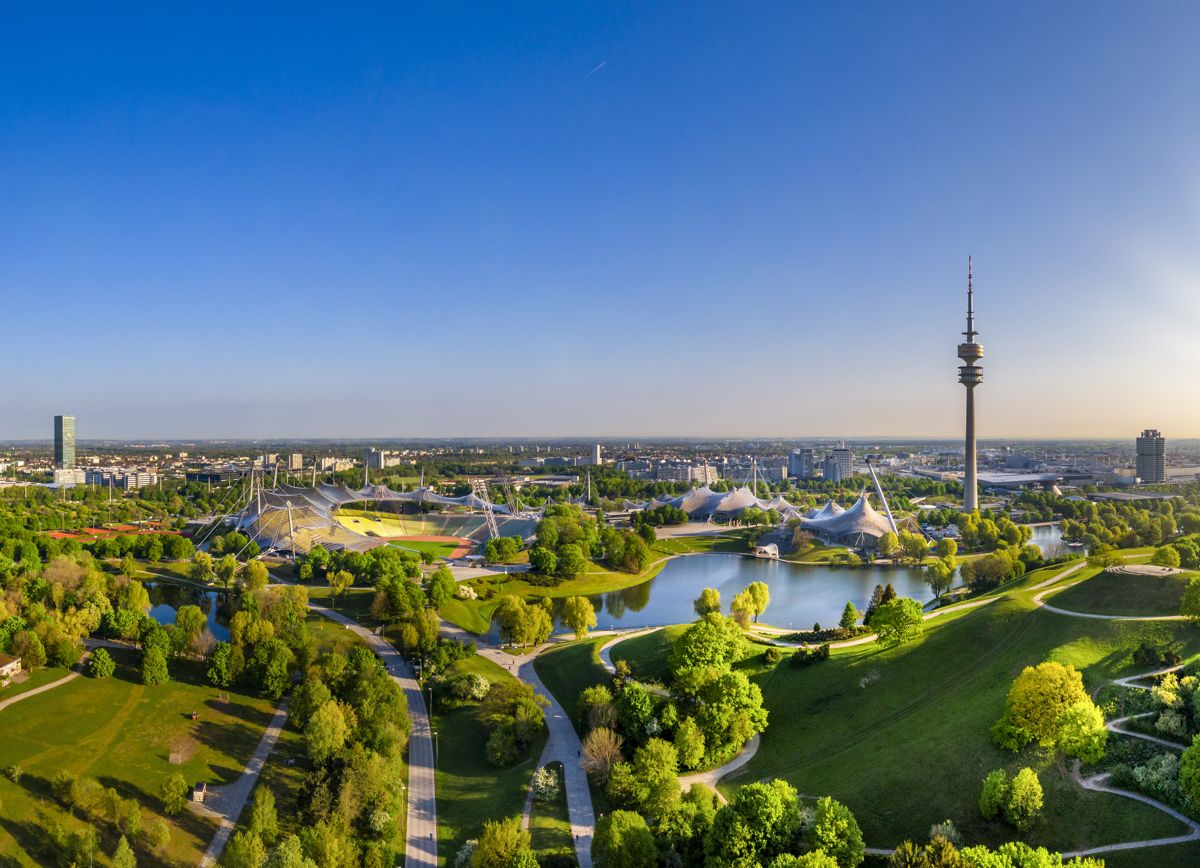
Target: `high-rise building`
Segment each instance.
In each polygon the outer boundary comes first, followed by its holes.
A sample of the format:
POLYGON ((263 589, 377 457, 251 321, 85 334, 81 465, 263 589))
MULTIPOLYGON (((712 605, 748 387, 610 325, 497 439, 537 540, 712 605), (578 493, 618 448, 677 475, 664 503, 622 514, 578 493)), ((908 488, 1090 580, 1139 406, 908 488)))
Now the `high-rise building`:
POLYGON ((71 469, 75 467, 75 417, 71 415, 55 415, 54 420, 54 459, 55 467, 59 469, 71 469))
POLYGON ((289 456, 288 469, 294 471, 302 470, 304 465, 304 458, 302 453, 293 453, 289 456))
POLYGON ((1136 476, 1144 483, 1161 483, 1166 481, 1166 442, 1159 431, 1155 429, 1147 429, 1142 431, 1136 442, 1136 476))
POLYGON ((592 452, 592 465, 599 466, 603 464, 602 452, 602 448, 601 444, 594 444, 592 452))
POLYGON ((794 478, 810 479, 815 476, 815 454, 813 448, 798 448, 791 451, 788 460, 788 475, 794 478))
POLYGON ((966 341, 958 345, 958 358, 965 363, 959 367, 959 381, 966 389, 966 419, 964 457, 964 511, 975 511, 978 507, 978 492, 974 400, 974 389, 982 380, 982 368, 977 363, 984 355, 983 345, 974 341, 977 334, 974 328, 973 313, 973 285, 972 260, 968 258, 967 318, 966 341))
POLYGON ((839 482, 851 476, 851 453, 849 449, 844 447, 838 447, 826 456, 822 463, 823 476, 826 481, 839 482))

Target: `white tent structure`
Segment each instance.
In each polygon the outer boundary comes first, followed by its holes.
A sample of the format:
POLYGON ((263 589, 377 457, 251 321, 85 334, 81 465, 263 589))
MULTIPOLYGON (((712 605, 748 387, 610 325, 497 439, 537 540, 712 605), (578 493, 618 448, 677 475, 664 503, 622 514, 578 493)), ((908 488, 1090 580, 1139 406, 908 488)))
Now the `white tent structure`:
POLYGON ((880 536, 893 530, 892 523, 871 506, 867 492, 863 493, 849 509, 843 509, 831 501, 810 517, 801 518, 800 527, 828 542, 856 547, 874 548, 880 536))

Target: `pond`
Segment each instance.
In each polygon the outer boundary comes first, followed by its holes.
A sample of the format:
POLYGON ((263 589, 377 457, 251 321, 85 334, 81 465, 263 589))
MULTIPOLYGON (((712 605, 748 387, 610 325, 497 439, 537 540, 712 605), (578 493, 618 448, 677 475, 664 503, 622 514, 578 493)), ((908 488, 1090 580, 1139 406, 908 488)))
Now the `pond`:
MULTIPOLYGON (((825 626, 836 626, 846 602, 851 601, 861 610, 865 609, 876 584, 892 584, 899 595, 924 602, 932 598, 920 569, 883 567, 841 568, 815 564, 799 564, 727 554, 701 554, 673 558, 656 577, 638 585, 591 598, 596 610, 598 630, 674 624, 695 620, 692 603, 707 586, 719 589, 725 612, 734 596, 755 580, 768 584, 771 601, 761 621, 776 626, 808 630, 817 622, 825 626)), ((565 630, 556 615, 556 631, 565 630)))
POLYGON ((223 606, 224 592, 213 590, 204 590, 167 582, 148 582, 144 584, 150 598, 151 606, 149 614, 157 623, 165 625, 175 623, 177 610, 186 605, 196 605, 207 615, 207 627, 220 642, 229 640, 228 615, 223 606))

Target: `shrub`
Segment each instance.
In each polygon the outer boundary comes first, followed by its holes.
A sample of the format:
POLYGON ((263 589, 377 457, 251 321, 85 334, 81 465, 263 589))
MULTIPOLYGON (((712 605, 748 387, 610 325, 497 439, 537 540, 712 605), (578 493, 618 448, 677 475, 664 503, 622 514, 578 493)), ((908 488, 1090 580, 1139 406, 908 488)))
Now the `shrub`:
POLYGON ((782 658, 782 652, 778 647, 772 646, 766 649, 763 655, 764 662, 769 665, 776 665, 782 658))
POLYGON ((982 817, 990 820, 996 817, 1007 802, 1010 788, 1008 777, 1004 770, 1000 769, 991 772, 984 778, 982 791, 979 801, 979 807, 982 817))
POLYGON ((824 644, 816 648, 801 648, 792 656, 791 661, 792 665, 801 667, 820 662, 828 659, 830 655, 830 644, 824 644))
POLYGON ((90 677, 100 679, 109 677, 115 672, 115 663, 109 653, 103 648, 98 648, 92 654, 88 662, 88 673, 90 677))
POLYGON ((536 769, 532 777, 531 786, 535 799, 544 802, 553 802, 558 798, 561 791, 560 778, 557 771, 546 766, 542 766, 536 769))
POLYGON ((1144 764, 1136 766, 1131 770, 1131 776, 1137 788, 1149 795, 1162 801, 1179 805, 1184 802, 1180 781, 1180 759, 1172 753, 1165 752, 1156 755, 1144 764))
POLYGON ((1035 771, 1027 767, 1022 769, 1013 777, 1009 790, 1009 798, 1004 810, 1006 819, 1017 829, 1022 831, 1028 828, 1041 811, 1044 802, 1043 789, 1035 771))
POLYGON ((948 819, 940 823, 933 824, 930 829, 928 837, 932 840, 939 837, 944 838, 952 844, 956 846, 961 845, 962 841, 962 836, 952 821, 948 819))
POLYGON ((501 725, 492 730, 486 744, 486 753, 488 762, 497 767, 504 767, 512 764, 517 759, 518 751, 515 735, 512 725, 501 725))

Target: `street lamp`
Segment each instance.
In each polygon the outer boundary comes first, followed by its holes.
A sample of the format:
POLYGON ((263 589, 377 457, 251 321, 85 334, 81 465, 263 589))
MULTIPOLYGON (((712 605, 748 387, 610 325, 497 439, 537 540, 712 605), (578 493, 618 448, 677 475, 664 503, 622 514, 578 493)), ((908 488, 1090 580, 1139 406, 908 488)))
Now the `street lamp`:
POLYGON ((435 769, 438 764, 438 732, 435 728, 432 732, 434 744, 435 762, 435 769))

